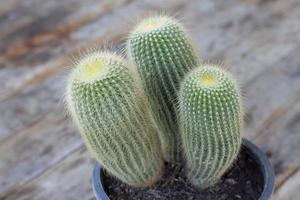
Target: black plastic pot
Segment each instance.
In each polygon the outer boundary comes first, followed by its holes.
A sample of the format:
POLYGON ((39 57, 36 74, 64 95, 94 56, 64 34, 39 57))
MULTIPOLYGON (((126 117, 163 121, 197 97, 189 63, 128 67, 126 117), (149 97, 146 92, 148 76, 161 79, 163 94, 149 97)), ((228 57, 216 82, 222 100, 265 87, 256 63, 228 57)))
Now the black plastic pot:
MULTIPOLYGON (((260 167, 260 169, 263 175, 264 179, 264 186, 263 191, 261 195, 258 200, 271 200, 272 194, 273 193, 275 177, 273 168, 265 154, 254 144, 251 142, 245 139, 243 139, 243 148, 245 148, 260 167)), ((110 200, 104 189, 105 187, 103 184, 103 171, 101 166, 97 163, 96 162, 93 172, 92 182, 94 194, 97 200, 110 200)))

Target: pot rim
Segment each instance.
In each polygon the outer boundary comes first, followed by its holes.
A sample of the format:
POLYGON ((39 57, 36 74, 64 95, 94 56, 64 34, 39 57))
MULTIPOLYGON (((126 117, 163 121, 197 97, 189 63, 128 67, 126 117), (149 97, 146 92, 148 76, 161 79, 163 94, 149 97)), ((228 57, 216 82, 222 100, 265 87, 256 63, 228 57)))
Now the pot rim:
POLYGON ((272 196, 274 188, 275 179, 275 175, 274 170, 269 160, 263 151, 256 146, 255 144, 250 141, 246 139, 243 139, 243 147, 246 147, 250 155, 252 156, 259 166, 264 179, 264 184, 263 191, 261 195, 258 200, 270 200, 272 196))
MULTIPOLYGON (((253 143, 247 139, 243 139, 242 144, 242 148, 246 148, 248 152, 253 158, 257 163, 259 166, 264 179, 264 184, 263 191, 261 195, 258 200, 270 200, 272 196, 274 188, 275 176, 275 174, 272 166, 269 160, 265 154, 253 143)), ((97 200, 110 200, 110 199, 106 193, 104 188, 103 181, 103 170, 101 166, 97 161, 96 163, 93 170, 92 181, 93 191, 95 196, 97 200)))

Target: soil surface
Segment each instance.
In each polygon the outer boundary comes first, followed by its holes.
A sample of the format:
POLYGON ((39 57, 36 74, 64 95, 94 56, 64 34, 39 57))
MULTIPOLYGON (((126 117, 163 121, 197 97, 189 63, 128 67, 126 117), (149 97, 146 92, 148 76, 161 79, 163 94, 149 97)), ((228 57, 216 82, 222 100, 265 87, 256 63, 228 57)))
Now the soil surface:
POLYGON ((198 190, 190 184, 185 176, 183 167, 166 164, 164 176, 153 186, 149 188, 133 188, 112 177, 105 173, 104 180, 104 185, 105 183, 107 193, 112 200, 257 200, 261 193, 263 188, 263 177, 256 162, 249 156, 246 150, 242 149, 237 159, 230 170, 224 175, 218 184, 210 188, 203 190, 198 190))

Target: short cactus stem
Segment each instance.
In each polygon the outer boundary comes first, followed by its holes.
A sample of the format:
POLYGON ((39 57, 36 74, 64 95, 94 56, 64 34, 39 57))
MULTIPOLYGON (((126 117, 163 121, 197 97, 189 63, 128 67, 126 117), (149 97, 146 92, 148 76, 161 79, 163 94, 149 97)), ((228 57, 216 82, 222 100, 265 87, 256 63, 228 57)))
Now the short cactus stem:
POLYGON ((130 59, 136 64, 138 72, 141 78, 144 89, 150 103, 151 110, 154 114, 154 118, 160 131, 160 138, 165 159, 172 162, 176 162, 180 161, 180 142, 178 132, 176 105, 179 85, 185 74, 198 64, 198 58, 195 53, 193 46, 183 26, 177 20, 164 16, 156 16, 143 20, 131 33, 129 37, 127 46, 130 59))
POLYGON ((181 85, 179 96, 179 103, 181 131, 182 145, 186 160, 187 174, 192 183, 197 187, 203 189, 215 184, 231 165, 237 156, 241 145, 241 135, 242 119, 241 102, 238 88, 236 83, 228 72, 220 68, 212 66, 204 66, 197 68, 190 72, 184 80, 181 85))
POLYGON ((88 148, 92 154, 108 172, 129 185, 141 187, 149 186, 155 182, 160 176, 162 172, 163 162, 159 140, 155 131, 151 123, 149 123, 150 114, 145 103, 143 95, 136 86, 136 82, 126 62, 120 57, 111 53, 105 52, 93 52, 82 59, 77 63, 69 79, 67 91, 67 101, 69 109, 74 120, 77 124, 88 148))

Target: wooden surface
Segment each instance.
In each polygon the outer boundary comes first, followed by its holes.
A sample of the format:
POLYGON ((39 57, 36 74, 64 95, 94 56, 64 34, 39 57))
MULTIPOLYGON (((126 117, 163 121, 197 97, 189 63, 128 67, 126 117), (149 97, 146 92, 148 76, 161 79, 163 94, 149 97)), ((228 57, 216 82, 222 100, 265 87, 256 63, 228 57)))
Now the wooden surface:
POLYGON ((245 136, 255 142, 266 152, 275 168, 276 174, 276 189, 274 199, 287 200, 299 200, 300 178, 300 10, 300 0, 198 0, 84 0, 0 0, 0 151, 0 200, 85 199, 93 199, 91 188, 91 173, 93 162, 85 148, 79 134, 66 114, 63 102, 65 83, 70 67, 70 57, 81 49, 96 43, 100 46, 113 46, 122 43, 131 27, 142 17, 154 12, 162 12, 177 16, 186 24, 203 59, 211 63, 223 63, 235 74, 242 86, 244 96, 246 120, 245 136))

